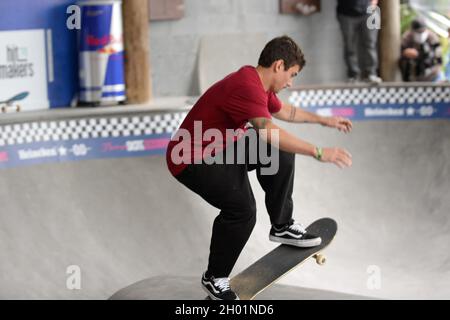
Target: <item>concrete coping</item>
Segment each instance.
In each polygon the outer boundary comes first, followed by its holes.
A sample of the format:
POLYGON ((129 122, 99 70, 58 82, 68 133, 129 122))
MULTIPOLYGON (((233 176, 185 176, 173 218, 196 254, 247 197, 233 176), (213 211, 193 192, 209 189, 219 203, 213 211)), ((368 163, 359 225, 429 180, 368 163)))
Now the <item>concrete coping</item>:
POLYGON ((184 96, 178 97, 170 97, 156 98, 145 104, 137 104, 110 106, 88 107, 78 107, 58 108, 25 112, 0 114, 0 125, 45 120, 54 120, 72 118, 99 116, 110 116, 134 113, 161 113, 190 110, 195 103, 198 97, 184 96))
POLYGON ((353 84, 347 83, 320 84, 311 84, 296 86, 288 89, 288 91, 313 90, 336 89, 345 89, 376 88, 389 88, 412 87, 437 87, 448 88, 450 91, 450 82, 446 83, 419 82, 384 82, 377 85, 373 85, 366 83, 357 83, 353 84))

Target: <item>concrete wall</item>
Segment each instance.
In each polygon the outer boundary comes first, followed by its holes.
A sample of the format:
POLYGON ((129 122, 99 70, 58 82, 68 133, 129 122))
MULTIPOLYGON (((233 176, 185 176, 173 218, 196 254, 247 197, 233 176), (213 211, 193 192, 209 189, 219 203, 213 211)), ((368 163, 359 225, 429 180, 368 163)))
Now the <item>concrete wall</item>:
POLYGON ((342 40, 335 12, 336 0, 322 0, 322 12, 308 17, 303 17, 295 15, 279 15, 279 0, 185 0, 185 17, 180 20, 155 22, 150 22, 150 38, 153 88, 155 97, 178 95, 197 95, 199 91, 196 73, 197 57, 200 40, 203 35, 215 35, 243 33, 262 33, 266 35, 268 40, 276 36, 285 34, 294 38, 299 44, 305 53, 307 61, 307 66, 298 78, 297 83, 324 83, 346 79, 342 49, 342 40))

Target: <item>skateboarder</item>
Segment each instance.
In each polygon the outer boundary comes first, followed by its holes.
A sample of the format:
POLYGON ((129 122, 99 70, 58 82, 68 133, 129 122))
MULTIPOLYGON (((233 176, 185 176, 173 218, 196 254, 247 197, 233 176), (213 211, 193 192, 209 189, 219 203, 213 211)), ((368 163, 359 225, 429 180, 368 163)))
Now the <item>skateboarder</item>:
POLYGON ((352 126, 351 120, 338 117, 322 117, 280 101, 276 94, 283 89, 291 86, 293 79, 305 65, 304 55, 296 43, 289 37, 283 35, 268 42, 261 53, 257 67, 245 66, 210 87, 193 107, 170 142, 167 151, 167 162, 169 170, 176 179, 220 211, 214 222, 210 247, 208 267, 201 280, 202 286, 211 298, 217 300, 234 300, 239 299, 230 286, 228 277, 249 237, 256 222, 256 206, 247 171, 256 170, 257 178, 265 193, 265 202, 272 226, 269 233, 270 240, 301 247, 318 246, 321 242, 320 237, 306 232, 303 226, 293 220, 293 206, 292 195, 294 179, 295 154, 310 156, 322 162, 334 163, 341 168, 352 166, 351 156, 346 150, 338 148, 322 148, 297 138, 272 122, 272 116, 281 120, 296 123, 316 123, 350 133, 352 126), (260 155, 260 149, 269 150, 272 162, 278 162, 277 172, 268 174, 263 170, 271 166, 260 155), (258 134, 257 148, 252 153, 249 139, 244 138, 252 130, 258 134), (223 138, 230 129, 248 133, 233 135, 233 139, 223 138), (242 143, 245 147, 243 156, 240 152, 242 143), (210 150, 213 139, 215 147, 210 150))

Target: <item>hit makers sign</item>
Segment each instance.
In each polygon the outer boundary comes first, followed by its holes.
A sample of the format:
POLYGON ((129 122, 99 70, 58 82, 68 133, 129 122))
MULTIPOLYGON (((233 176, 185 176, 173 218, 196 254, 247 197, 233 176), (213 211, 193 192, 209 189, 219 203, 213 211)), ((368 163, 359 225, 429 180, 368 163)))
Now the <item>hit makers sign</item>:
POLYGON ((19 104, 22 111, 28 110, 45 109, 49 108, 47 80, 46 41, 45 30, 22 30, 18 31, 0 31, 0 99, 3 103, 20 94, 25 93, 26 98, 20 101, 14 103, 19 104))

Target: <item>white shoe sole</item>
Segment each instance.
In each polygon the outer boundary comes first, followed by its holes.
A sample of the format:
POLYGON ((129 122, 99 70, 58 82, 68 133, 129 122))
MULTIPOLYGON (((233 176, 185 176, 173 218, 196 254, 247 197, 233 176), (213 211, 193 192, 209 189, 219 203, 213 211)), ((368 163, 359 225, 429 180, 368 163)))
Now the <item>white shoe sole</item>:
POLYGON ((271 241, 294 246, 306 248, 309 247, 313 247, 318 246, 320 245, 322 241, 320 237, 316 238, 317 239, 303 240, 296 240, 286 239, 278 237, 271 235, 269 235, 269 240, 271 241))

